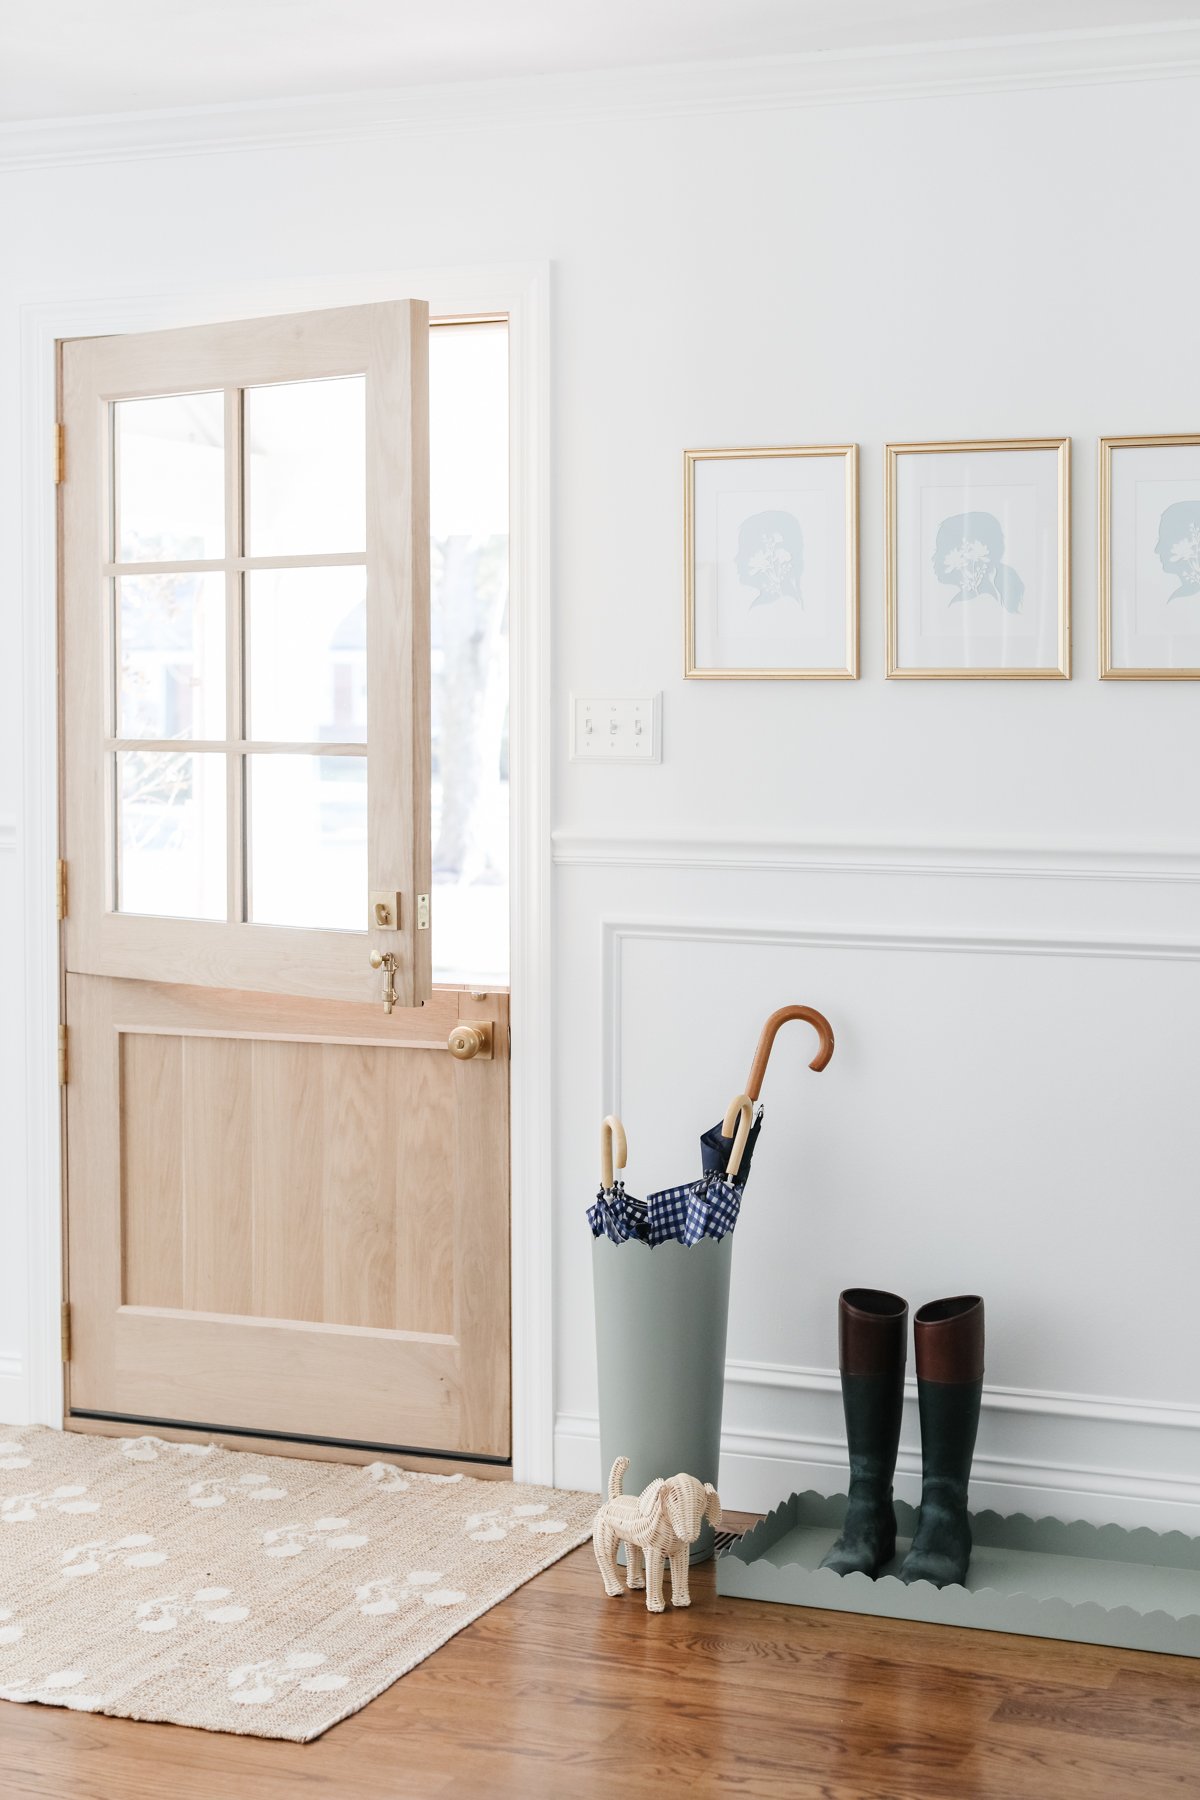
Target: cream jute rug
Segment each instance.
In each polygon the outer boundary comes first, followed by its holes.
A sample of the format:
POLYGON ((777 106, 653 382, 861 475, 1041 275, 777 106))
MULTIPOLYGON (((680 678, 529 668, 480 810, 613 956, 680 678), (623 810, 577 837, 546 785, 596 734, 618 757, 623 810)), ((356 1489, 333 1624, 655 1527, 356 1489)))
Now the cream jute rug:
POLYGON ((168 1443, 151 1436, 112 1440, 37 1428, 0 1428, 0 1698, 305 1742, 352 1714, 497 1602, 587 1538, 598 1497, 548 1488, 411 1473, 383 1461, 360 1467, 168 1443))

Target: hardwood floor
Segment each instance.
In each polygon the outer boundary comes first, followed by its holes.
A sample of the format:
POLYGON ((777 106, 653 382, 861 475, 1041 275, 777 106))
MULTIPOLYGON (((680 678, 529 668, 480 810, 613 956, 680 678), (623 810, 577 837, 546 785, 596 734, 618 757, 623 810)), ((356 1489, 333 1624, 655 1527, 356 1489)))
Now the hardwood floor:
POLYGON ((710 1566, 694 1572, 692 1609, 649 1618, 639 1599, 606 1600, 587 1545, 489 1612, 361 1712, 307 1746, 0 1703, 0 1793, 4 1800, 366 1800, 671 1800, 678 1794, 769 1800, 1188 1800, 1200 1794, 1200 1662, 800 1610, 715 1597, 710 1566))

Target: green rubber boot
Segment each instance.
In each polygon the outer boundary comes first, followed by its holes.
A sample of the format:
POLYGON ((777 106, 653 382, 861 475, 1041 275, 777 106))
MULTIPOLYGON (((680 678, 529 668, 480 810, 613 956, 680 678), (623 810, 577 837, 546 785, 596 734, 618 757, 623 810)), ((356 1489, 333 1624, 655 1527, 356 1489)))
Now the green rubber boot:
POLYGON ((843 1404, 850 1457, 849 1498, 841 1534, 820 1565, 842 1575, 858 1572, 872 1577, 894 1556, 896 1529, 892 1487, 902 1416, 907 1334, 908 1305, 900 1296, 879 1290, 849 1288, 839 1298, 839 1355, 843 1404))
POLYGON ((923 1472, 921 1505, 914 1540, 898 1575, 904 1583, 927 1580, 937 1587, 964 1583, 973 1547, 967 1508, 969 1479, 979 1421, 984 1361, 984 1303, 979 1296, 969 1295, 933 1302, 919 1309, 914 1322, 923 1472))

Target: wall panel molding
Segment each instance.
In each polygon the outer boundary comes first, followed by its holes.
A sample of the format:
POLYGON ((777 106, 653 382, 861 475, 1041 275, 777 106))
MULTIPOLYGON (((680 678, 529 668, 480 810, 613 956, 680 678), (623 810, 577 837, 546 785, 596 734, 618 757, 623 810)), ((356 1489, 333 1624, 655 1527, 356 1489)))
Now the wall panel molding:
POLYGON ((603 1067, 606 1090, 601 1097, 600 1114, 622 1110, 621 1063, 623 995, 622 964, 625 944, 634 941, 845 949, 856 952, 878 952, 1142 960, 1200 963, 1200 940, 1192 942, 1146 937, 1101 937, 1084 933, 1055 936, 1002 934, 981 930, 965 932, 899 931, 854 927, 792 927, 772 925, 603 919, 601 923, 603 1067))
POLYGON ((543 124, 574 126, 623 120, 788 110, 823 105, 1172 79, 1200 75, 1200 23, 1179 21, 694 63, 423 86, 406 89, 18 122, 0 128, 0 171, 89 163, 380 140, 543 124))
POLYGON ((1200 884, 1200 852, 1089 846, 1054 848, 1030 845, 906 844, 866 839, 837 842, 709 836, 611 836, 557 831, 553 839, 555 864, 562 867, 649 868, 751 872, 791 871, 817 873, 1103 882, 1182 883, 1200 884))

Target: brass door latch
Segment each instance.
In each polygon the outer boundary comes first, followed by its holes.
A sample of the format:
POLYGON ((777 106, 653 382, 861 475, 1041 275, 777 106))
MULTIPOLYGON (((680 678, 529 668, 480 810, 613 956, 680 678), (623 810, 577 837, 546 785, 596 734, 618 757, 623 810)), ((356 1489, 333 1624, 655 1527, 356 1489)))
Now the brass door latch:
POLYGON ((393 952, 376 952, 371 953, 369 958, 372 968, 384 970, 385 979, 383 1003, 385 1013, 391 1015, 397 1000, 395 980, 397 960, 393 952))

